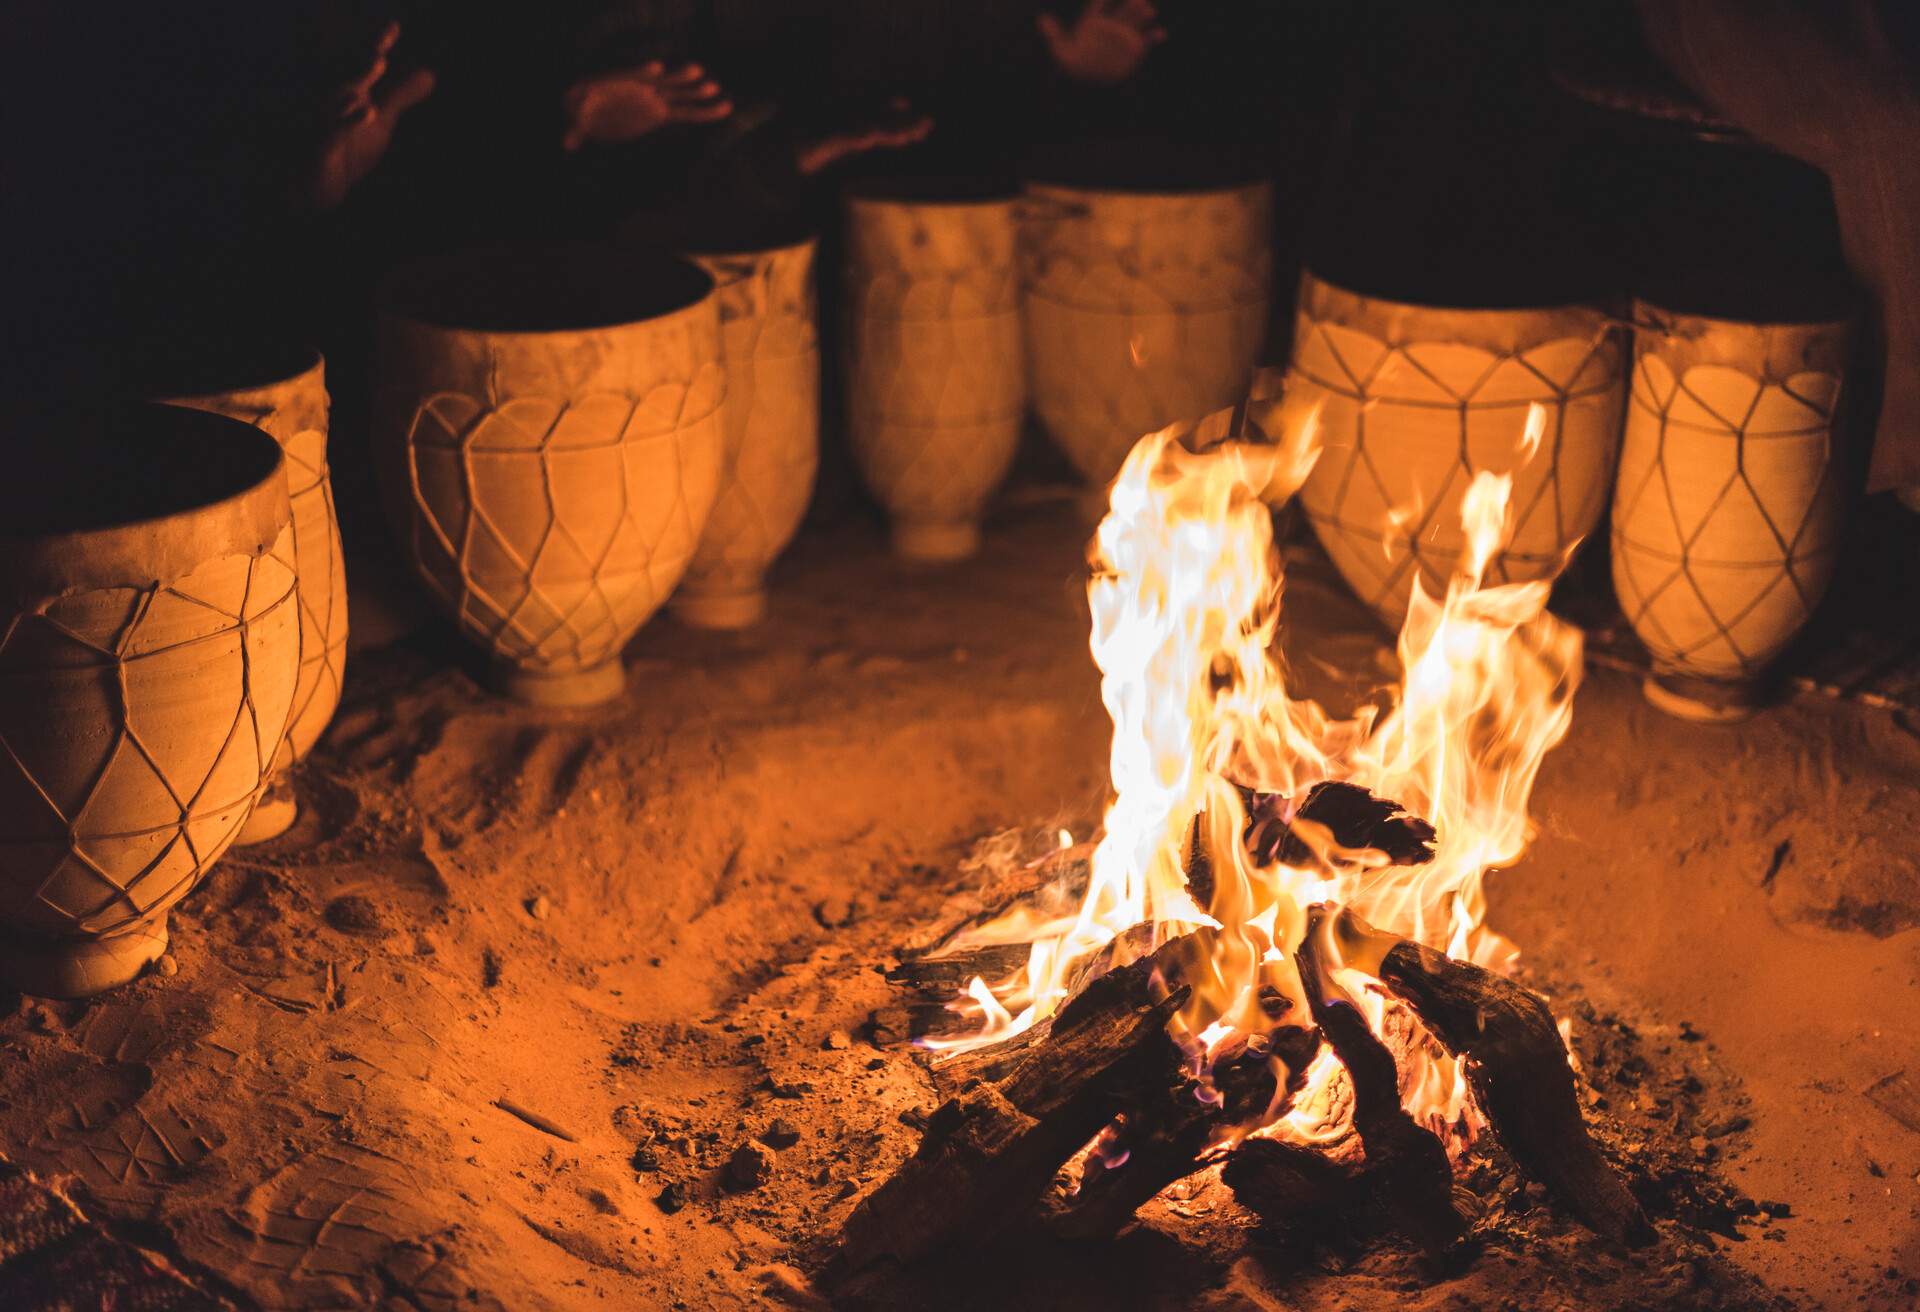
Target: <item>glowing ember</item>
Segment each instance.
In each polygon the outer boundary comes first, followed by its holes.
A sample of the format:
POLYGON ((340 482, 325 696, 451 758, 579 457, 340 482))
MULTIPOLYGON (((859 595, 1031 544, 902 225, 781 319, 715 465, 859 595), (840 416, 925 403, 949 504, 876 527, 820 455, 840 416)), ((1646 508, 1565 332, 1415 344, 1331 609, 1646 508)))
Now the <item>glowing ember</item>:
MULTIPOLYGON (((976 977, 956 1008, 980 1020, 976 1032, 930 1046, 967 1049, 1003 1039, 1042 1021, 1063 1003, 1095 954, 1116 967, 1171 939, 1192 936, 1184 980, 1194 991, 1171 1027, 1200 1075, 1228 1056, 1263 1050, 1276 1027, 1311 1024, 1295 955, 1313 903, 1339 903, 1385 931, 1497 969, 1510 966, 1514 949, 1483 925, 1485 872, 1517 860, 1531 837, 1526 804, 1544 754, 1566 734, 1581 666, 1581 636, 1545 612, 1548 582, 1485 585, 1486 568, 1505 540, 1510 478, 1476 475, 1461 507, 1468 546, 1441 598, 1415 587, 1397 650, 1403 676, 1385 703, 1343 720, 1290 693, 1276 643, 1282 585, 1269 505, 1293 493, 1313 465, 1315 428, 1310 416, 1278 447, 1228 442, 1196 454, 1169 429, 1140 440, 1119 475, 1091 550, 1091 648, 1114 727, 1110 765, 1114 793, 1091 862, 1091 880, 1077 914, 1049 921, 1021 912, 968 932, 953 949, 1031 942, 1026 971, 991 986, 976 977), (1329 828, 1292 814, 1315 784, 1352 783, 1433 823, 1433 860, 1396 865, 1381 851, 1342 847, 1329 828), (1255 857, 1247 842, 1249 794, 1279 798, 1294 841, 1279 848, 1289 859, 1255 857), (1193 851, 1204 854, 1212 874, 1203 907, 1187 877, 1193 851)), ((1364 952, 1334 950, 1332 978, 1398 1055, 1405 1108, 1457 1148, 1477 1123, 1462 1070, 1374 978, 1364 952)), ((1231 1131, 1326 1145, 1349 1133, 1351 1094, 1340 1062, 1322 1045, 1292 1100, 1231 1131)), ((1522 460, 1537 447, 1546 414, 1534 407, 1515 455, 1522 460)))

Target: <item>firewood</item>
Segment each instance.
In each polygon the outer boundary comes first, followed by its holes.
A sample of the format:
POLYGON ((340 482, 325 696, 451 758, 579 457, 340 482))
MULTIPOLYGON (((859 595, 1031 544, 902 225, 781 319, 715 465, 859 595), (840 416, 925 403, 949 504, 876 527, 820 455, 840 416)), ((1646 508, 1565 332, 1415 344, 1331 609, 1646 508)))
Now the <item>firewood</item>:
POLYGON ((1091 877, 1091 857, 1096 845, 1089 842, 1052 852, 1029 865, 998 877, 977 893, 954 900, 969 909, 935 927, 906 955, 910 958, 937 957, 950 952, 951 946, 971 929, 989 924, 1018 909, 1026 908, 1043 918, 1073 914, 1082 902, 1091 877))
POLYGON ((1205 818, 1203 813, 1196 815, 1190 827, 1187 849, 1183 862, 1183 872, 1186 878, 1189 894, 1197 906, 1206 907, 1211 904, 1215 890, 1215 875, 1211 853, 1207 841, 1205 818))
POLYGON ((1407 1003, 1448 1050, 1465 1061, 1468 1080, 1495 1133, 1522 1171, 1543 1183, 1553 1197, 1596 1233, 1620 1243, 1638 1245, 1654 1238, 1641 1207, 1616 1172, 1601 1158, 1582 1121, 1566 1050, 1549 1008, 1539 997, 1510 980, 1416 943, 1402 940, 1384 954, 1377 976, 1407 1003))
POLYGON ((1429 822, 1408 812, 1396 801, 1376 797, 1365 789, 1347 782, 1324 781, 1311 787, 1295 809, 1289 797, 1241 790, 1249 818, 1245 838, 1249 852, 1258 860, 1307 867, 1316 861, 1316 844, 1305 841, 1303 836, 1317 829, 1344 850, 1374 852, 1391 865, 1422 865, 1433 860, 1436 831, 1429 822))
POLYGON ((983 1047, 934 1056, 930 1070, 937 1088, 948 1095, 974 1080, 998 1081, 1010 1075, 1036 1047, 1046 1042, 1062 1018, 1078 1014, 1077 1002, 1095 980, 1122 966, 1153 956, 1155 963, 1125 987, 1133 987, 1143 981, 1150 984, 1157 975, 1168 990, 1178 982, 1177 963, 1191 948, 1172 949, 1164 943, 1165 955, 1154 955, 1153 926, 1140 925, 1124 933, 1077 965, 1065 990, 1074 1002, 1055 1015, 1010 1037, 983 1047))
POLYGON ((985 904, 935 935, 931 946, 903 952, 900 963, 886 973, 889 982, 902 990, 903 1000, 891 1022, 907 1038, 949 1038, 966 1033, 978 1021, 956 1005, 975 976, 994 985, 1018 972, 1029 958, 1029 942, 959 946, 967 932, 1021 909, 1040 921, 1072 915, 1084 896, 1090 875, 1091 843, 1056 852, 996 883, 985 904))
POLYGON ((1255 1213, 1271 1231, 1291 1239, 1313 1239, 1325 1233, 1354 1228, 1356 1219, 1373 1200, 1373 1180, 1365 1173, 1358 1158, 1339 1158, 1318 1150, 1266 1138, 1248 1138, 1227 1159, 1221 1176, 1242 1206, 1255 1213))
POLYGON ((1208 1084, 1188 1075, 1184 1067, 1152 1071, 1128 1097, 1122 1130, 1106 1148, 1105 1157, 1120 1163, 1109 1168, 1104 1161, 1090 1162, 1075 1194, 1057 1201, 1050 1210, 1049 1229, 1063 1238, 1088 1239, 1112 1236, 1132 1220, 1136 1211, 1169 1185, 1209 1164, 1205 1152, 1224 1128, 1244 1124, 1273 1108, 1283 1108, 1303 1082, 1307 1065, 1321 1041, 1317 1031, 1289 1027, 1215 1064, 1208 1084), (1278 1086, 1273 1063, 1277 1058, 1289 1074, 1286 1086, 1278 1086))
POLYGON ((855 1210, 842 1229, 841 1246, 827 1272, 831 1282, 887 1259, 908 1264, 942 1249, 973 1247, 990 1239, 1011 1218, 1024 1214, 1064 1161, 1098 1130, 1108 1109, 1098 1096, 1083 1096, 1081 1114, 1037 1120, 1016 1109, 993 1084, 980 1084, 943 1104, 930 1119, 916 1154, 855 1210))
POLYGON ((936 1089, 944 1096, 952 1096, 970 1085, 983 1082, 992 1083, 1005 1078, 1048 1038, 1051 1023, 1041 1022, 1011 1037, 985 1047, 934 1056, 929 1071, 936 1089))
MULTIPOLYGON (((976 977, 991 985, 1008 978, 1025 966, 1031 953, 1031 943, 995 943, 956 948, 964 933, 1020 909, 1038 920, 1066 917, 1076 911, 1090 881, 1093 844, 1082 844, 1045 857, 1024 878, 1015 880, 1015 891, 1002 896, 946 933, 930 949, 903 953, 901 962, 886 973, 889 982, 907 993, 903 1014, 909 1038, 948 1038, 963 1034, 976 1022, 956 1004, 976 977)), ((1106 972, 1115 961, 1125 962, 1152 950, 1157 929, 1146 923, 1131 929, 1078 965, 1067 989, 1072 996, 1092 977, 1106 972)), ((1196 904, 1205 907, 1212 896, 1212 866, 1204 845, 1202 817, 1196 817, 1191 829, 1185 873, 1196 904)))
POLYGON ((1116 1065, 1121 1054, 1131 1053, 1164 1034, 1166 1022, 1186 1001, 1191 991, 1178 983, 1178 960, 1188 940, 1169 941, 1156 952, 1092 980, 1062 1007, 1052 1020, 1047 1037, 999 1083, 1008 1100, 1031 1116, 1045 1117, 1074 1098, 1073 1087, 1090 1072, 1116 1065))
POLYGON ((1440 1139, 1414 1122, 1401 1105, 1396 1064, 1390 1051, 1372 1032, 1362 1012, 1331 977, 1324 954, 1323 927, 1331 912, 1322 904, 1309 909, 1307 931, 1295 957, 1315 1022, 1348 1072, 1354 1091, 1353 1121, 1366 1153, 1369 1174, 1377 1177, 1382 1200, 1391 1211, 1397 1227, 1431 1253, 1441 1253, 1464 1235, 1467 1224, 1454 1203, 1451 1165, 1440 1139))
POLYGON ((936 1110, 914 1155, 855 1209, 845 1226, 829 1273, 836 1279, 885 1261, 909 1264, 932 1253, 982 1244, 1013 1222, 1026 1218, 1061 1166, 1115 1117, 1123 1102, 1123 1091, 1139 1081, 1143 1064, 1166 1061, 1166 1022, 1187 1001, 1188 989, 1166 987, 1162 964, 1174 960, 1176 945, 1095 979, 1059 1011, 1041 1038, 1030 1043, 1001 1079, 974 1083, 936 1110))
POLYGON ((976 975, 991 983, 1000 980, 1025 964, 1031 949, 1027 942, 989 945, 942 956, 909 957, 887 973, 889 983, 948 1001, 961 995, 976 975))
MULTIPOLYGON (((912 957, 887 973, 888 982, 910 991, 907 1012, 915 1021, 914 1037, 959 1035, 977 1024, 977 1019, 954 1007, 975 977, 992 984, 1021 972, 1030 958, 1031 944, 996 944, 943 957, 912 957)), ((1150 954, 1154 947, 1155 926, 1142 923, 1119 935, 1076 965, 1065 987, 1069 996, 1076 996, 1093 979, 1127 963, 1150 954)))

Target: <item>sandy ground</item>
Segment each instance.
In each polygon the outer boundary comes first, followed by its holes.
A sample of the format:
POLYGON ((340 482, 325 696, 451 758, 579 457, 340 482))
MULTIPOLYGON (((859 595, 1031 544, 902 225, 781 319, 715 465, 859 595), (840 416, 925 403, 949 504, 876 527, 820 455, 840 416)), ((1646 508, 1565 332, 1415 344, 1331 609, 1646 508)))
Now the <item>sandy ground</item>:
MULTIPOLYGON (((773 620, 743 637, 700 636, 661 618, 631 648, 627 696, 593 713, 534 712, 492 699, 471 681, 460 641, 438 628, 354 658, 346 703, 303 779, 304 819, 276 844, 231 855, 175 915, 171 969, 90 1005, 0 1001, 0 1151, 69 1193, 103 1243, 143 1249, 174 1272, 185 1305, 698 1309, 809 1304, 805 1274, 852 1205, 910 1151, 935 1095, 913 1054, 868 1040, 894 950, 978 883, 964 861, 989 834, 1040 844, 1061 824, 1085 837, 1102 803, 1107 729, 1086 647, 1080 523, 1058 502, 1004 514, 979 561, 942 573, 897 567, 865 521, 809 535, 779 568, 773 620), (727 1162, 750 1140, 770 1178, 748 1190, 729 1186, 727 1162)), ((1146 1209, 1144 1224, 1093 1250, 1030 1245, 900 1284, 875 1307, 1332 1309, 1914 1307, 1920 1295, 1920 742, 1896 714, 1806 701, 1736 728, 1689 728, 1649 711, 1628 676, 1594 671, 1535 797, 1542 837, 1523 865, 1493 878, 1493 919, 1575 1027, 1604 1141, 1659 1198, 1661 1243, 1638 1254, 1609 1253, 1491 1165, 1475 1176, 1490 1210, 1471 1261, 1437 1271, 1392 1246, 1277 1253, 1206 1179, 1146 1209)), ((1291 589, 1290 650, 1377 679, 1380 634, 1311 569, 1291 589)))

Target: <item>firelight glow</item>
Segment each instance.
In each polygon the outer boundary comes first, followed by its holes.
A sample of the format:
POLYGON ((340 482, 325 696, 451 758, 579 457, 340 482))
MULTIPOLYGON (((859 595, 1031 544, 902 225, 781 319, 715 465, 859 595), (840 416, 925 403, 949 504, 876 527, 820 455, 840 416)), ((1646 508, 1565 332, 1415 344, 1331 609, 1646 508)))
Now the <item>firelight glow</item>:
MULTIPOLYGON (((1049 1017, 1097 953, 1111 969, 1174 938, 1191 938, 1184 978, 1194 991, 1171 1027, 1199 1074, 1284 1025, 1309 1025, 1307 999, 1294 956, 1316 902, 1346 906, 1378 928, 1496 969, 1510 967, 1514 949, 1485 926, 1484 875, 1519 859, 1532 835, 1527 803, 1544 754, 1566 735, 1582 666, 1581 635, 1546 612, 1547 581, 1487 585, 1486 572, 1506 539, 1511 476, 1480 472, 1461 502, 1467 545, 1440 597, 1415 584, 1398 646, 1401 681, 1380 704, 1343 719, 1290 692, 1277 641, 1283 584, 1269 507, 1296 491, 1318 454, 1311 416, 1275 446, 1228 441, 1196 453, 1173 427, 1141 439, 1120 471, 1090 552, 1091 649, 1114 728, 1110 758, 1112 793, 1078 913, 1038 925, 1028 913, 971 929, 952 949, 1030 941, 1026 970, 991 987, 977 979, 955 1008, 979 1019, 976 1031, 928 1046, 964 1050, 1001 1040, 1049 1017), (1321 781, 1351 782, 1428 820, 1437 828, 1434 860, 1417 866, 1387 864, 1382 853, 1341 848, 1326 827, 1301 819, 1292 830, 1313 854, 1304 864, 1261 863, 1248 853, 1244 789, 1298 800, 1321 781), (1196 842, 1211 860, 1213 893, 1201 907, 1188 886, 1187 855, 1196 842)), ((1462 1070, 1362 966, 1336 960, 1335 978, 1400 1055, 1402 1100, 1414 1117, 1462 1145, 1478 1124, 1462 1070)), ((1351 1100, 1344 1069, 1323 1044, 1292 1102, 1232 1131, 1323 1144, 1345 1135, 1351 1100)), ((1537 445, 1546 413, 1534 406, 1516 456, 1537 445)))

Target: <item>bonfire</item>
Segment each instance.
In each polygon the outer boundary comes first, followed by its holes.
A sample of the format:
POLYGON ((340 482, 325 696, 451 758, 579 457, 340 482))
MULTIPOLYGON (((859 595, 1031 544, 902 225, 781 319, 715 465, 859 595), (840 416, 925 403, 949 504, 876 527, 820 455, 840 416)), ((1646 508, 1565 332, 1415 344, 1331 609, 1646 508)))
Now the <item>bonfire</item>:
MULTIPOLYGON (((1467 545, 1439 596, 1416 585, 1398 642, 1399 682, 1344 719, 1293 693, 1278 645, 1284 587, 1272 512, 1303 482, 1317 454, 1314 421, 1276 407, 1280 441, 1200 440, 1189 425, 1143 437, 1124 464, 1090 550, 1091 649, 1113 725, 1110 800, 1098 838, 1037 863, 1033 891, 903 966, 904 977, 940 998, 947 1020, 919 1039, 953 1098, 936 1113, 918 1153, 856 1212, 844 1231, 843 1269, 978 1241, 1035 1212, 1060 1234, 1111 1234, 1160 1191, 1194 1173, 1219 1169, 1243 1203, 1266 1215, 1365 1196, 1429 1250, 1445 1250, 1467 1229, 1450 1165, 1489 1125, 1520 1165, 1592 1228, 1621 1241, 1646 1234, 1640 1209, 1588 1140, 1577 1107, 1568 1049, 1546 1003, 1507 978, 1518 952, 1486 925, 1485 876, 1520 859, 1532 834, 1527 803, 1543 758, 1566 735, 1582 666, 1581 635, 1547 611, 1548 582, 1487 583, 1508 528, 1509 478, 1481 472, 1462 502, 1467 545)), ((1538 443, 1546 415, 1534 409, 1521 444, 1538 443)))

